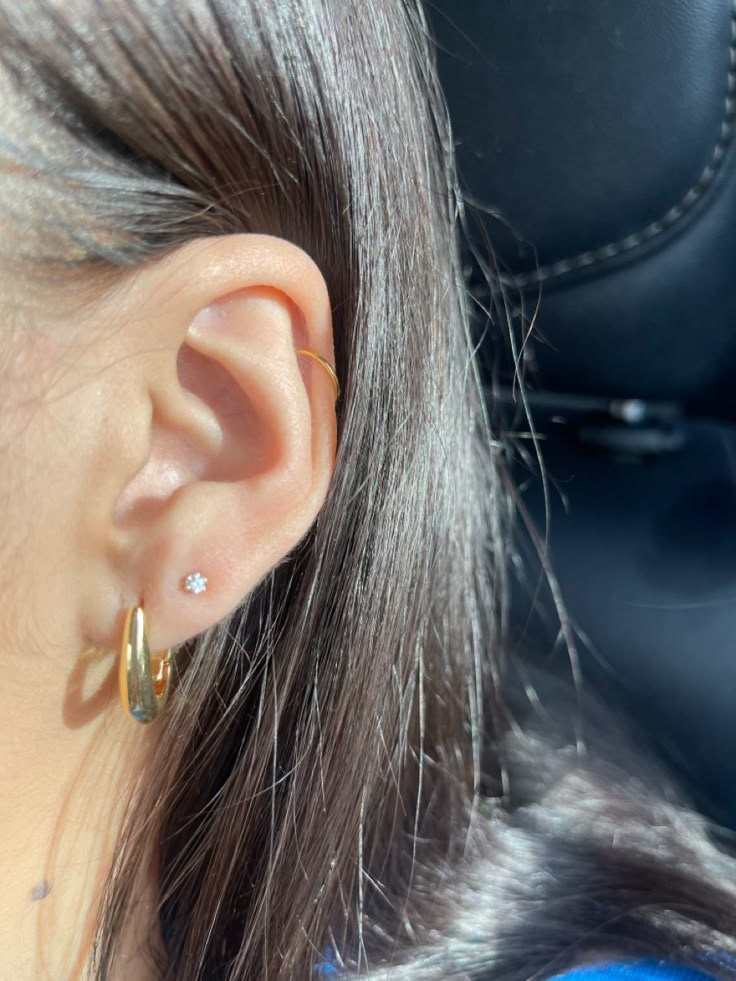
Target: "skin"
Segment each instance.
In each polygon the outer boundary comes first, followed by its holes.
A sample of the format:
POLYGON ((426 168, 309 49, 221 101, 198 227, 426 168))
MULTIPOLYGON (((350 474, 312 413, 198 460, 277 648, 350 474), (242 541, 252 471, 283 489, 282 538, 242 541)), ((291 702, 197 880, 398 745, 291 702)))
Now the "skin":
MULTIPOLYGON (((156 743, 156 723, 146 727, 130 721, 120 709, 116 668, 127 607, 144 600, 152 652, 180 644, 222 619, 305 535, 325 500, 334 466, 336 439, 335 394, 326 371, 294 350, 305 346, 335 364, 329 298, 321 272, 303 251, 280 239, 244 234, 197 240, 132 273, 124 272, 112 293, 69 308, 51 297, 36 298, 22 318, 12 309, 2 361, 0 499, 3 505, 0 619, 0 719, 0 979, 83 977, 100 886, 109 865, 123 809, 135 778, 143 779, 156 743), (195 596, 182 589, 183 576, 197 569, 208 578, 207 592, 195 596)), ((155 871, 152 863, 125 944, 126 965, 119 975, 129 981, 151 977, 137 947, 155 918, 155 871)))

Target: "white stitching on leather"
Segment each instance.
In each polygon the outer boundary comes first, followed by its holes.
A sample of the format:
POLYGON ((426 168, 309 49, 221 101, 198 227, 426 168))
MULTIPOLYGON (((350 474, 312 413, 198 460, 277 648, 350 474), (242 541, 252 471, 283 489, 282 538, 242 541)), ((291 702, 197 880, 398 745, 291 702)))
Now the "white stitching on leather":
POLYGON ((734 124, 736 120, 736 0, 732 0, 727 88, 725 99, 724 114, 720 129, 719 138, 709 162, 694 185, 690 188, 679 202, 671 207, 665 214, 642 229, 619 240, 537 268, 532 272, 509 275, 502 274, 501 279, 504 286, 522 288, 555 278, 574 271, 598 264, 635 248, 651 240, 669 229, 687 213, 712 185, 734 135, 734 124))

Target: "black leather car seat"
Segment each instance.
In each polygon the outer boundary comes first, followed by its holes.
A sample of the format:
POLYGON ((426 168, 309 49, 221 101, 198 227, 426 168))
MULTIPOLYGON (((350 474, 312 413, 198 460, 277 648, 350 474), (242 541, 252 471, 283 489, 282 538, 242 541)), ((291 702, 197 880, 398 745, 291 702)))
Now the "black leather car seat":
MULTIPOLYGON (((644 721, 658 746, 675 761, 703 809, 736 828, 736 147, 736 5, 733 0, 452 0, 439 0, 429 9, 439 46, 440 70, 454 124, 460 176, 469 198, 481 206, 473 231, 481 256, 490 240, 504 287, 503 294, 487 295, 479 266, 469 257, 469 285, 497 321, 488 355, 510 404, 514 403, 513 354, 497 339, 507 311, 511 315, 550 485, 550 554, 576 633, 585 675, 644 721)), ((520 536, 529 588, 515 597, 515 642, 567 670, 548 589, 535 598, 534 550, 520 536)), ((521 463, 517 470, 524 505, 544 531, 542 482, 521 463)))

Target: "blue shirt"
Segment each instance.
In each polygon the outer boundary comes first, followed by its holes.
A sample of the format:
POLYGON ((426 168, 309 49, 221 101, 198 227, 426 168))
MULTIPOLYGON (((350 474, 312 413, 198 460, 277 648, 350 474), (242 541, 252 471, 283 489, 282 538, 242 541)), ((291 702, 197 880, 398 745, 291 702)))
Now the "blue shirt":
POLYGON ((555 976, 550 981, 600 981, 713 981, 712 976, 703 971, 675 965, 662 960, 642 960, 634 961, 604 962, 582 966, 565 973, 555 976))

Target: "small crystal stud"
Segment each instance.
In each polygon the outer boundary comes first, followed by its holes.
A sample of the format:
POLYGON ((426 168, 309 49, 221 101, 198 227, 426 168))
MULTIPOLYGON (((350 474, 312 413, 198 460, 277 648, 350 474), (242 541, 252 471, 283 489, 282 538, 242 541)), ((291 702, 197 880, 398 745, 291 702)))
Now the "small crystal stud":
POLYGON ((196 594, 206 591, 208 579, 198 572, 194 572, 186 576, 184 582, 184 586, 187 591, 196 594))

